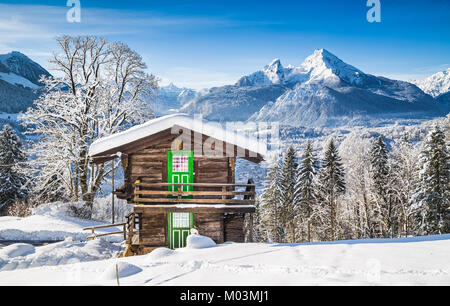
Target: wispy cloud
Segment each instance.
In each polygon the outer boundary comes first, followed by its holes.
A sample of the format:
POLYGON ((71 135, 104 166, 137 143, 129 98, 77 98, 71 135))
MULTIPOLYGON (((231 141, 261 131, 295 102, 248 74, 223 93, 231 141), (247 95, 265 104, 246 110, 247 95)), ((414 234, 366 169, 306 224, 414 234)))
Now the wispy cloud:
MULTIPOLYGON (((0 4, 0 52, 2 53, 18 50, 28 55, 45 67, 49 69, 47 61, 52 52, 56 49, 55 37, 62 35, 95 35, 117 39, 121 39, 130 35, 140 35, 148 40, 153 36, 162 37, 166 31, 170 33, 177 33, 194 29, 226 28, 244 26, 250 22, 223 17, 165 15, 157 12, 149 11, 136 11, 112 9, 82 8, 82 23, 69 23, 66 19, 66 15, 69 8, 62 6, 0 4)), ((234 82, 236 78, 225 73, 221 73, 199 68, 185 67, 170 67, 167 62, 167 69, 158 74, 164 79, 169 79, 176 82, 180 86, 185 86, 195 88, 218 86, 234 82)), ((251 22, 253 26, 256 22, 251 22)))
POLYGON ((172 67, 163 72, 161 76, 162 80, 162 85, 166 85, 175 80, 180 80, 176 82, 176 86, 186 87, 196 89, 208 88, 213 87, 227 85, 232 84, 236 82, 239 76, 225 73, 198 68, 188 67, 172 67))

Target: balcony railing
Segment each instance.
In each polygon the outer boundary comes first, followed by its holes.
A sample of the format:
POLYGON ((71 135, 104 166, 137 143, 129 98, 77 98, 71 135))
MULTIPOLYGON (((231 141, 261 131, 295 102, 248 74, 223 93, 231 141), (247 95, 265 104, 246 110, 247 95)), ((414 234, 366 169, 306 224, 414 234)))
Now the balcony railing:
POLYGON ((248 184, 233 184, 211 183, 189 183, 185 184, 175 183, 147 183, 137 181, 134 185, 134 203, 151 205, 160 204, 218 204, 241 205, 254 205, 256 196, 256 187, 250 179, 248 184), (188 189, 193 191, 186 191, 188 189))

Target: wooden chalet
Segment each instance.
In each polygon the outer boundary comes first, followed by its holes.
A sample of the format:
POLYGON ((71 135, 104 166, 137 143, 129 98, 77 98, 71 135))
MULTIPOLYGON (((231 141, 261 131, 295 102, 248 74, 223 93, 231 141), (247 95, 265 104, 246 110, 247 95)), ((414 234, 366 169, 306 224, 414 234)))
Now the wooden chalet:
POLYGON ((217 124, 179 114, 158 118, 120 133, 99 140, 92 144, 90 152, 91 161, 98 164, 114 159, 121 159, 124 172, 124 184, 115 191, 117 197, 126 200, 134 205, 133 213, 129 215, 124 225, 129 254, 142 254, 147 253, 158 247, 180 248, 186 246, 186 239, 193 227, 202 235, 210 237, 218 244, 228 241, 245 242, 245 233, 252 225, 252 215, 255 211, 255 184, 250 176, 245 184, 236 184, 235 178, 236 158, 241 158, 257 163, 262 162, 265 152, 265 145, 252 138, 222 128, 217 124))

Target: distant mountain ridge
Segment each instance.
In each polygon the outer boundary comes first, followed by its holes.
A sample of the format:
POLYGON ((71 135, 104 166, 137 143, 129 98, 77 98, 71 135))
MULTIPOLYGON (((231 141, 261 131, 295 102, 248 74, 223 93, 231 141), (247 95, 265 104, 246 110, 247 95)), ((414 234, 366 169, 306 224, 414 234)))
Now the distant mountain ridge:
POLYGON ((212 88, 197 96, 182 107, 181 111, 189 113, 202 113, 207 119, 223 121, 243 120, 262 121, 276 121, 286 125, 299 126, 329 126, 345 124, 356 119, 362 121, 382 117, 432 117, 447 113, 449 108, 446 104, 434 99, 415 85, 410 83, 367 74, 353 66, 346 63, 330 52, 324 49, 319 49, 305 59, 299 67, 290 66, 284 67, 279 59, 275 59, 261 70, 241 78, 233 85, 212 88))
POLYGON ((436 98, 440 96, 449 92, 450 90, 450 67, 447 70, 434 74, 420 81, 411 81, 415 84, 425 92, 430 95, 436 98))
POLYGON ((50 73, 38 64, 20 52, 15 51, 7 54, 0 55, 0 112, 11 113, 17 113, 25 110, 32 105, 34 100, 38 98, 42 84, 40 84, 39 79, 43 76, 51 76, 50 73))
POLYGON ((176 86, 172 83, 168 84, 170 85, 160 87, 158 90, 154 91, 154 98, 151 104, 153 111, 158 115, 165 115, 170 114, 176 112, 187 102, 195 98, 198 92, 192 89, 186 88, 181 88, 176 86))

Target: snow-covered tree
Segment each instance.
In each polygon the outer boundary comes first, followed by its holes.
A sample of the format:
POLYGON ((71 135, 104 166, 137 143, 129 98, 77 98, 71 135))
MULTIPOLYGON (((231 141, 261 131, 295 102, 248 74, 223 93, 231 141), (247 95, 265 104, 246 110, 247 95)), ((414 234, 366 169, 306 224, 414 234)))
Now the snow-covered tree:
POLYGON ((413 220, 414 211, 411 205, 411 202, 414 191, 418 184, 417 175, 417 166, 419 162, 419 150, 415 148, 406 135, 401 140, 394 144, 391 156, 391 167, 392 179, 391 184, 397 211, 396 214, 399 232, 398 236, 404 235, 406 237, 412 234, 414 219, 413 220))
POLYGON ((131 125, 144 122, 153 116, 148 103, 151 93, 157 86, 158 78, 145 72, 147 67, 140 55, 122 43, 111 43, 105 39, 94 37, 75 37, 65 36, 57 39, 60 49, 60 53, 55 53, 50 61, 57 76, 45 78, 41 80, 45 85, 45 92, 23 116, 19 117, 29 129, 28 133, 39 136, 29 152, 32 156, 34 173, 37 177, 36 186, 43 186, 43 192, 63 189, 64 193, 74 201, 83 200, 90 204, 100 188, 103 179, 112 170, 104 165, 89 165, 88 149, 90 144, 97 139, 120 131, 131 125))
POLYGON ((378 235, 382 237, 393 237, 396 229, 395 204, 392 193, 392 177, 389 165, 388 151, 382 136, 379 136, 372 146, 370 154, 370 163, 371 167, 370 170, 372 181, 372 199, 375 204, 375 221, 378 222, 379 227, 379 231, 378 235))
POLYGON ((374 224, 372 220, 373 214, 372 204, 370 197, 371 192, 369 187, 370 183, 369 165, 370 167, 369 156, 371 145, 370 139, 361 137, 358 132, 354 132, 347 135, 339 147, 339 151, 345 167, 346 192, 343 199, 343 204, 346 209, 341 216, 344 221, 348 220, 349 225, 352 229, 353 237, 346 238, 373 238, 374 224))
POLYGON ((264 189, 261 197, 259 211, 260 216, 258 218, 259 222, 258 227, 261 232, 265 232, 268 239, 275 242, 281 242, 283 235, 283 227, 281 221, 281 210, 280 206, 281 192, 281 177, 280 160, 275 160, 268 171, 264 189))
POLYGON ((297 153, 293 145, 289 145, 283 157, 283 160, 280 179, 281 179, 280 205, 281 211, 280 215, 284 229, 284 234, 289 242, 293 243, 296 242, 296 218, 299 214, 299 208, 295 202, 295 187, 297 180, 297 170, 298 166, 297 157, 297 153))
POLYGON ((27 187, 27 176, 23 173, 24 165, 28 159, 22 148, 22 143, 20 139, 9 125, 4 125, 2 130, 0 132, 0 215, 4 215, 8 207, 16 201, 26 199, 28 195, 29 191, 27 187))
POLYGON ((321 207, 320 206, 322 212, 317 216, 319 216, 322 228, 322 239, 329 240, 336 240, 338 237, 337 211, 338 205, 338 197, 344 194, 346 189, 345 180, 345 174, 342 163, 333 139, 330 139, 324 153, 324 157, 321 163, 318 179, 319 184, 321 207))
POLYGON ((311 142, 308 140, 305 146, 298 169, 297 180, 295 187, 295 200, 294 202, 297 208, 296 211, 298 219, 297 223, 301 237, 301 241, 304 241, 306 236, 306 241, 311 242, 312 236, 311 230, 313 211, 317 204, 317 190, 316 175, 319 168, 319 164, 314 153, 311 142))
POLYGON ((450 232, 450 157, 447 144, 445 141, 445 136, 440 127, 436 125, 433 130, 424 141, 422 151, 420 155, 420 165, 421 165, 419 181, 416 192, 413 198, 413 205, 418 208, 420 212, 419 217, 420 234, 441 234, 450 232))

